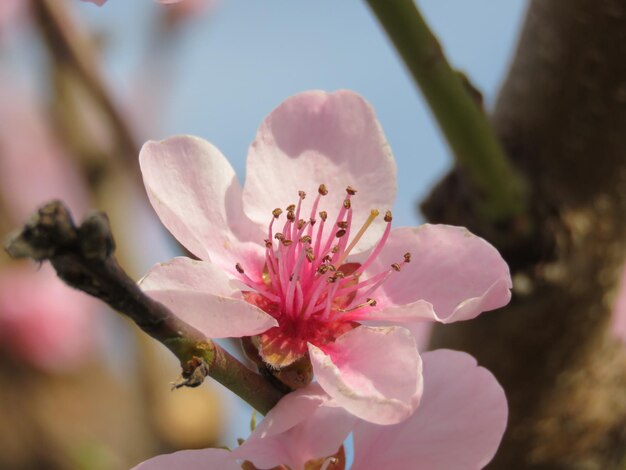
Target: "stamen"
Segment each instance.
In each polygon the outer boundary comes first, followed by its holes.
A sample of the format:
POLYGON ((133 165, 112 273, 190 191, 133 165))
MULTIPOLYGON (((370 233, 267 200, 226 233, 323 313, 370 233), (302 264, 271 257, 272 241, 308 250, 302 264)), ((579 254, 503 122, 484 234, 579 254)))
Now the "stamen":
POLYGON ((328 190, 325 184, 320 184, 319 188, 318 189, 318 193, 322 196, 324 196, 328 194, 328 190))
POLYGON ((345 313, 354 311, 368 306, 373 307, 377 305, 377 301, 375 299, 369 298, 366 301, 362 303, 352 307, 344 309, 337 309, 338 312, 345 313))
POLYGON ((272 213, 273 217, 277 219, 279 218, 283 211, 281 210, 283 209, 277 208, 272 211, 272 213))
POLYGON ((379 215, 379 211, 377 209, 373 209, 365 222, 345 250, 336 264, 341 265, 358 242, 375 219, 379 215))
POLYGON ((294 269, 290 276, 289 281, 289 287, 287 293, 285 304, 286 310, 288 313, 295 314, 296 310, 294 308, 294 297, 296 286, 299 280, 300 274, 300 269, 305 258, 305 251, 303 250, 300 254, 295 264, 294 269))
POLYGON ((318 213, 320 214, 319 215, 323 222, 324 220, 324 223, 327 219, 327 213, 326 211, 322 211, 318 213))
POLYGON ((337 226, 342 229, 346 229, 348 226, 348 222, 346 221, 339 221, 341 222, 337 222, 337 226))
MULTIPOLYGON (((333 286, 330 291, 327 295, 326 307, 323 314, 322 319, 330 319, 330 314, 332 303, 336 296, 336 293, 340 285, 340 283, 335 282, 336 280, 337 273, 330 278, 334 277, 334 281, 332 281, 333 286)), ((329 282, 331 282, 330 279, 329 277, 329 282)))
POLYGON ((357 192, 357 190, 350 186, 349 185, 346 189, 346 192, 350 195, 355 195, 357 192))
POLYGON ((306 193, 304 191, 300 190, 301 191, 298 191, 299 198, 302 200, 304 200, 306 196, 306 193))
POLYGON ((346 209, 350 209, 351 207, 351 203, 350 199, 345 199, 343 202, 343 207, 346 209))
POLYGON ((295 204, 291 204, 285 208, 287 209, 285 210, 290 211, 294 211, 296 207, 296 205, 295 204))
POLYGON ((344 236, 347 230, 341 229, 337 231, 335 235, 336 238, 340 238, 344 236))

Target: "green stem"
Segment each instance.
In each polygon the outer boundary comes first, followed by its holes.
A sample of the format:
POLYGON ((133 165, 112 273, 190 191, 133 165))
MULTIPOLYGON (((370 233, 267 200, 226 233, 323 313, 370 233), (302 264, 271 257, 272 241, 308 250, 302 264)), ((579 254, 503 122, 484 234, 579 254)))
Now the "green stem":
POLYGON ((525 184, 513 168, 493 132, 486 115, 468 91, 459 74, 452 69, 446 58, 438 41, 429 28, 412 0, 366 0, 368 4, 384 28, 421 90, 450 146, 458 165, 463 168, 481 197, 477 200, 479 210, 487 217, 495 221, 507 220, 523 213, 525 208, 525 184))

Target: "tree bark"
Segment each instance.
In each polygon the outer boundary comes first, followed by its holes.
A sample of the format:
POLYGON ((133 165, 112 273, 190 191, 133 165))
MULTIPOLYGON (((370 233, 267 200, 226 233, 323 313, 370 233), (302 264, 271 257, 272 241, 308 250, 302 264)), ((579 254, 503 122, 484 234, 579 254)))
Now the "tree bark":
POLYGON ((626 2, 622 0, 536 0, 531 3, 515 57, 492 116, 494 128, 515 165, 527 178, 532 192, 531 237, 520 235, 519 227, 487 224, 472 207, 473 193, 461 168, 454 169, 434 190, 421 207, 429 221, 462 224, 493 242, 509 261, 514 278, 514 299, 506 309, 483 315, 474 321, 439 327, 434 330, 431 346, 467 350, 496 375, 507 392, 510 409, 509 425, 501 447, 490 469, 626 469, 626 347, 612 336, 609 329, 612 306, 626 254, 626 2))

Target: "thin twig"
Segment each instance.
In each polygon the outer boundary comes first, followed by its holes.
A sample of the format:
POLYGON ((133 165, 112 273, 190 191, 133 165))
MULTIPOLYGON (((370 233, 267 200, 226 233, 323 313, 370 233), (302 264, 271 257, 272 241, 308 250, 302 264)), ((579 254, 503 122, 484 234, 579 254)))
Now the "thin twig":
POLYGON ((22 229, 11 236, 5 246, 6 251, 14 258, 31 258, 37 261, 49 260, 57 271, 58 276, 71 286, 98 298, 131 319, 145 332, 162 343, 180 359, 183 370, 183 381, 176 382, 176 386, 198 386, 207 374, 234 392, 260 412, 266 414, 283 395, 261 376, 247 368, 236 359, 193 327, 174 316, 165 306, 145 295, 119 265, 113 254, 115 246, 107 216, 100 212, 88 216, 80 227, 76 227, 67 208, 61 202, 55 201, 40 208, 22 229))
POLYGON ((464 169, 479 194, 478 207, 485 216, 495 221, 507 220, 523 214, 525 209, 525 184, 514 170, 492 130, 486 115, 464 85, 461 76, 451 68, 439 43, 420 14, 413 0, 366 0, 372 10, 384 28, 420 88, 451 148, 457 163, 464 169))
POLYGON ((65 2, 55 0, 35 0, 33 4, 35 8, 36 17, 46 38, 46 44, 55 60, 66 63, 72 67, 83 82, 86 88, 92 95, 95 101, 107 116, 114 132, 117 137, 127 163, 130 162, 136 172, 140 172, 135 158, 139 151, 139 145, 134 136, 130 126, 112 98, 102 78, 88 38, 79 31, 66 10, 65 2))

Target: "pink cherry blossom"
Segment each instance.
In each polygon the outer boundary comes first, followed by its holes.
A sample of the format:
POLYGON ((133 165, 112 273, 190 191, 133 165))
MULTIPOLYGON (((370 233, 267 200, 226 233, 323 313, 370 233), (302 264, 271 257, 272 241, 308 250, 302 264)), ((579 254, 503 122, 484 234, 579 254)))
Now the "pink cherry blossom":
POLYGON ((60 372, 69 371, 85 363, 94 349, 95 339, 93 322, 89 314, 94 305, 92 299, 64 285, 56 276, 52 268, 48 266, 42 266, 38 273, 34 273, 34 267, 14 266, 0 269, 0 348, 18 358, 49 372, 60 372))
POLYGON ((246 182, 242 189, 227 159, 211 144, 196 137, 182 136, 145 144, 140 153, 140 163, 149 198, 160 219, 175 237, 202 261, 179 258, 157 266, 140 282, 144 290, 209 337, 251 337, 264 363, 278 371, 301 360, 310 361, 320 386, 338 403, 358 417, 379 424, 393 424, 408 418, 417 407, 422 391, 421 359, 409 330, 424 321, 448 322, 468 319, 509 302, 511 283, 508 268, 494 247, 460 227, 430 225, 392 230, 391 208, 396 194, 396 167, 388 144, 370 105, 352 91, 329 93, 316 91, 299 94, 285 101, 264 120, 248 153, 246 182))
POLYGON ((214 449, 184 451, 153 458, 134 468, 144 470, 161 470, 172 468, 201 469, 241 469, 235 460, 250 461, 257 469, 270 469, 284 464, 293 470, 300 470, 313 461, 329 464, 350 432, 354 433, 354 460, 351 470, 380 470, 480 469, 494 457, 506 426, 508 411, 504 391, 490 372, 476 364, 475 360, 466 353, 447 350, 438 350, 424 354, 424 394, 419 408, 407 421, 391 426, 376 425, 355 419, 326 394, 317 383, 290 394, 283 398, 243 444, 232 452, 214 449))

